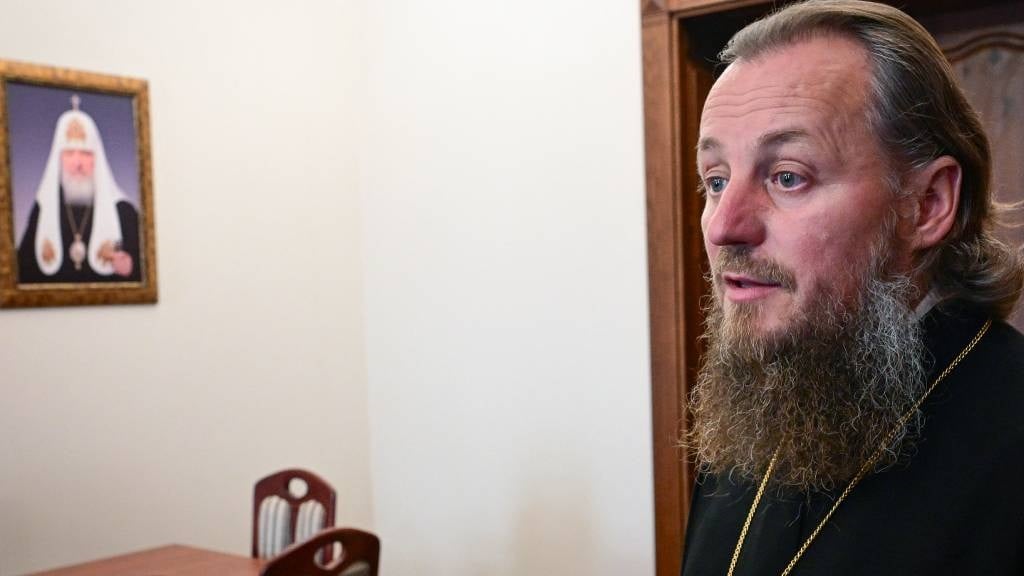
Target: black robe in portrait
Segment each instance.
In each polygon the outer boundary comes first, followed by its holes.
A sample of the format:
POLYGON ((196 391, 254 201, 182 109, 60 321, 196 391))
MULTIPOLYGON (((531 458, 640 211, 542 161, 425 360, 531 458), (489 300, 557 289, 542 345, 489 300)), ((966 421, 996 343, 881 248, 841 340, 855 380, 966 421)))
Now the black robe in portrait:
MULTIPOLYGON (((132 257, 133 265, 131 274, 127 276, 98 274, 91 267, 87 256, 81 265, 81 269, 76 270, 69 255, 71 244, 74 238, 65 207, 63 190, 61 191, 59 205, 61 233, 63 240, 63 261, 59 270, 52 275, 46 275, 40 270, 35 253, 35 240, 40 210, 37 202, 33 206, 24 235, 18 248, 18 284, 51 283, 127 282, 138 282, 141 278, 141 262, 139 254, 139 236, 138 215, 133 205, 125 201, 117 202, 116 207, 120 223, 122 240, 120 249, 126 252, 132 257)), ((82 235, 83 241, 88 242, 92 231, 93 217, 89 216, 86 220, 82 235)), ((85 218, 85 208, 72 206, 72 215, 79 221, 85 218)))
MULTIPOLYGON (((1024 336, 1003 322, 993 322, 991 329, 957 368, 937 387, 922 406, 926 422, 909 462, 868 476, 855 487, 792 571, 792 576, 1024 575, 1024 336)), ((708 475, 699 477, 692 504, 683 563, 683 576, 724 576, 757 487, 748 481, 708 475)), ((763 496, 744 543, 734 576, 778 576, 835 500, 836 494, 788 494, 769 489, 763 496)), ((985 319, 959 306, 931 310, 924 320, 925 342, 934 361, 930 383, 977 334, 985 319)))

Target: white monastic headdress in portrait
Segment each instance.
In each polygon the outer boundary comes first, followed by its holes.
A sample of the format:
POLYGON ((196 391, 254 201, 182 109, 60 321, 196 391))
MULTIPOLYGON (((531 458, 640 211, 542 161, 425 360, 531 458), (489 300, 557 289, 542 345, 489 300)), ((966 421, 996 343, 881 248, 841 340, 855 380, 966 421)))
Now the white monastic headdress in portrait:
POLYGON ((72 109, 65 112, 58 118, 50 152, 36 196, 39 210, 35 240, 35 255, 40 270, 47 275, 53 275, 61 268, 64 256, 64 244, 61 232, 60 179, 62 151, 70 149, 86 150, 93 153, 94 163, 94 191, 92 211, 92 226, 90 237, 85 239, 89 264, 94 271, 102 275, 113 274, 113 266, 99 257, 99 250, 106 240, 116 243, 123 241, 116 204, 126 198, 113 177, 98 128, 90 116, 78 108, 79 96, 72 96, 72 109), (42 257, 45 239, 50 239, 54 249, 56 257, 47 264, 42 257))

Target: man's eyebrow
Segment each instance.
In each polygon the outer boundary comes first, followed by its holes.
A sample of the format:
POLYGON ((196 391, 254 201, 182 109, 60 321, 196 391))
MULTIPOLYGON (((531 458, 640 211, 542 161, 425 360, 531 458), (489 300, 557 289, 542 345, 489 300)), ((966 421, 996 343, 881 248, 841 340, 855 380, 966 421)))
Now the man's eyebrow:
POLYGON ((762 134, 758 139, 758 148, 777 147, 791 142, 809 139, 810 135, 807 131, 799 128, 789 128, 772 131, 762 134))
POLYGON ((699 140, 696 149, 698 151, 707 151, 714 150, 722 148, 722 144, 716 139, 712 137, 704 137, 699 140))
MULTIPOLYGON (((758 139, 757 148, 776 147, 795 141, 809 139, 810 135, 806 130, 799 128, 786 128, 784 129, 774 130, 761 135, 758 139)), ((711 151, 723 148, 722 142, 713 137, 704 137, 699 140, 696 148, 697 152, 711 151)))

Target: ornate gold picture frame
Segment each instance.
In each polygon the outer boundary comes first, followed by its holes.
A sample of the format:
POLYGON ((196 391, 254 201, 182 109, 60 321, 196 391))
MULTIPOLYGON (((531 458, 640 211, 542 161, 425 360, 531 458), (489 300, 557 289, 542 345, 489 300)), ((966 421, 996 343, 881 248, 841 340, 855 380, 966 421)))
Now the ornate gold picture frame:
POLYGON ((151 162, 148 91, 146 80, 0 60, 0 308, 157 302, 158 295, 151 162))

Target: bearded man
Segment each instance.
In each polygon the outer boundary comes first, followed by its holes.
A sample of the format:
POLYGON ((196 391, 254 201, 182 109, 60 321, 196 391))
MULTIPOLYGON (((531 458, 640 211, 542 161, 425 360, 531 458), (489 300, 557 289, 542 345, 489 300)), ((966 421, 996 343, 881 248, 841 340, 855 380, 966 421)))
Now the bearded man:
POLYGON ((20 284, 140 281, 138 215, 114 179, 97 126, 89 115, 78 109, 79 100, 76 95, 72 100, 73 108, 63 113, 57 121, 50 152, 25 231, 18 248, 18 280, 20 284))
POLYGON ((690 403, 695 422, 687 442, 697 456, 700 473, 691 509, 683 575, 847 575, 1024 574, 1024 337, 1003 321, 1018 299, 1024 278, 1020 255, 991 235, 999 210, 989 188, 990 154, 987 139, 940 49, 920 25, 893 7, 853 0, 794 4, 738 32, 721 54, 727 66, 708 95, 701 120, 697 167, 706 196, 702 225, 713 290, 707 315, 707 353, 690 403))

